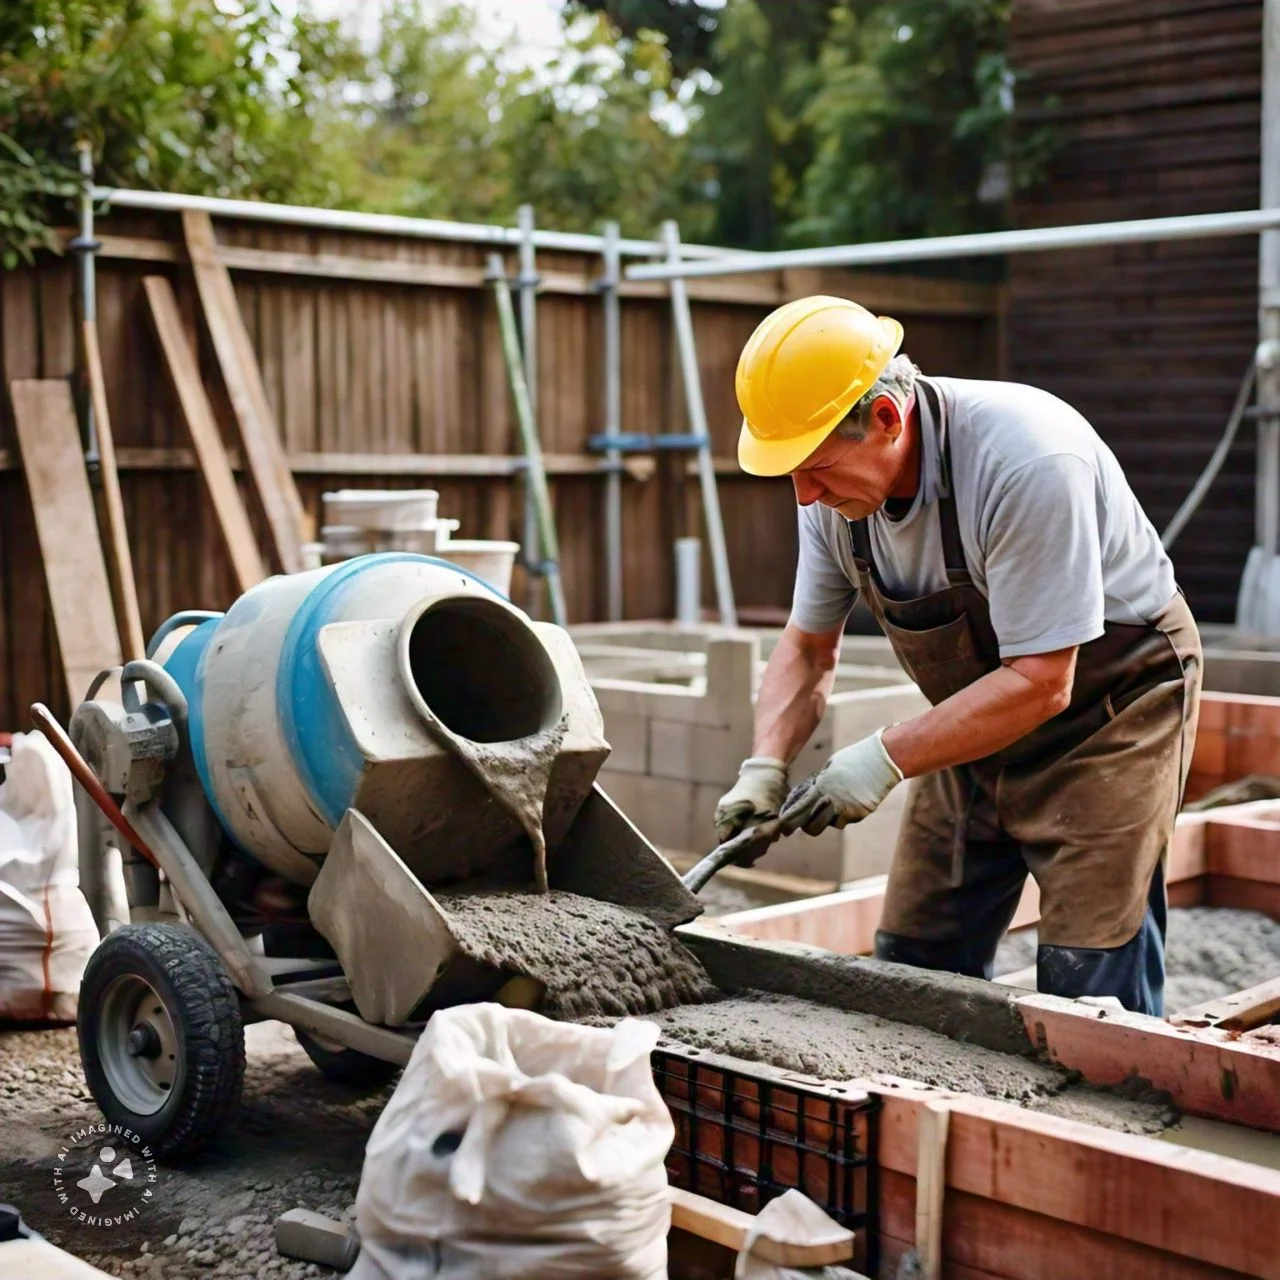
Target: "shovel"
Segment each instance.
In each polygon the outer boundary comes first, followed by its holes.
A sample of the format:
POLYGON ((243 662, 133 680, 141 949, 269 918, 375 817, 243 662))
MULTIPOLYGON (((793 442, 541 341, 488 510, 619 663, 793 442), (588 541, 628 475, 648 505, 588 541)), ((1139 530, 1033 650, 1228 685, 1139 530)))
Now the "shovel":
POLYGON ((751 866, 770 846, 787 833, 779 818, 773 818, 741 832, 721 844, 692 867, 682 878, 682 882, 690 892, 697 894, 711 878, 726 866, 737 863, 751 866))

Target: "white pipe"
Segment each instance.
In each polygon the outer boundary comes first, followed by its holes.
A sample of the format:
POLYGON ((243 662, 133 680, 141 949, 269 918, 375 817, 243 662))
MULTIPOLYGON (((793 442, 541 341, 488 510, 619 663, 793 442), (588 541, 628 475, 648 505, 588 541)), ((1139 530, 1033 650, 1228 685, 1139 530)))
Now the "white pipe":
POLYGON ((675 620, 678 625, 696 626, 701 620, 701 539, 697 537, 680 537, 675 540, 675 591, 676 597, 675 620))
POLYGON ((657 280, 768 271, 785 268, 874 265, 1158 241, 1250 234, 1280 227, 1280 208, 1032 229, 749 254, 698 261, 649 263, 630 266, 625 273, 631 280, 657 280))
MULTIPOLYGON (((255 201, 94 186, 93 199, 119 209, 131 208, 162 212, 190 209, 203 211, 214 216, 342 230, 515 247, 521 242, 521 231, 515 227, 339 210, 255 201)), ((605 239, 598 235, 537 230, 533 239, 538 248, 571 252, 602 253, 605 239)), ((651 240, 620 239, 618 248, 621 255, 647 257, 663 252, 662 244, 651 240)), ((689 257, 706 258, 730 255, 741 256, 739 251, 712 246, 685 244, 682 252, 689 257)))

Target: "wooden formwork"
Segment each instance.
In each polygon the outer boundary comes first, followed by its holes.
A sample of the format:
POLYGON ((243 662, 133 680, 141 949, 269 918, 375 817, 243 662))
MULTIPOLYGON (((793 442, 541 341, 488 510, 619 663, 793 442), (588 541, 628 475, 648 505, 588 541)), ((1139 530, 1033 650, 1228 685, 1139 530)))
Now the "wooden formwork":
MULTIPOLYGON (((715 1071, 753 1074, 866 1113, 866 1201, 850 1224, 860 1233, 857 1262, 870 1275, 895 1280, 902 1257, 920 1241, 922 1203, 941 1219, 940 1275, 965 1280, 1098 1280, 1280 1277, 1280 1170, 1147 1137, 1115 1132, 1001 1103, 886 1077, 849 1081, 820 1081, 665 1044, 667 1074, 684 1053, 708 1103, 743 1085, 716 1090, 715 1071), (923 1115, 945 1111, 944 1125, 922 1123, 923 1115)), ((1023 1022, 1026 1051, 1063 1066, 1097 1087, 1141 1083, 1167 1094, 1182 1114, 1280 1134, 1280 976, 1250 989, 1159 1019, 1033 993, 1008 992, 1009 1004, 1023 1022)), ((1173 903, 1243 906, 1280 918, 1280 803, 1264 801, 1180 817, 1168 868, 1173 903)), ((740 913, 702 924, 814 955, 796 942, 854 954, 870 951, 883 897, 883 876, 839 894, 740 913)), ((1279 773, 1280 700, 1207 698, 1207 730, 1195 760, 1196 786, 1201 793, 1241 773, 1279 773)), ((824 1179, 809 1174, 807 1191, 838 1217, 824 1179)), ((1039 914, 1033 888, 1023 898, 1015 924, 1031 924, 1039 914)), ((706 1130, 709 1162, 723 1161, 726 1141, 706 1130)), ((743 1107, 706 1105, 704 1120, 737 1114, 743 1107)), ((747 1159, 739 1175, 749 1180, 755 1166, 747 1159)), ((759 1096, 748 1088, 745 1106, 759 1096)))
MULTIPOLYGON (((1280 1133, 1280 1029, 1273 1025, 1280 1008, 1280 975, 1276 980, 1194 1009, 1174 1012, 1168 1020, 1102 1010, 1034 993, 1012 996, 1025 1024, 1030 1047, 1101 1087, 1136 1076, 1168 1094, 1182 1112, 1280 1133)), ((1253 909, 1280 920, 1280 801, 1262 801, 1179 816, 1167 868, 1170 902, 1177 906, 1208 905, 1253 909)), ((869 954, 883 903, 886 877, 873 877, 839 893, 719 917, 705 926, 760 940, 799 943, 845 954, 869 954)), ((1245 774, 1280 774, 1280 699, 1206 694, 1188 793, 1195 796, 1245 774)), ((1038 919, 1038 892, 1029 879, 1012 926, 1028 926, 1038 919)))
POLYGON ((943 1171, 932 1194, 941 1220, 941 1274, 963 1280, 1102 1280, 1279 1277, 1280 1172, 1232 1159, 885 1076, 829 1082, 664 1041, 654 1055, 655 1076, 676 1122, 677 1137, 668 1166, 672 1184, 754 1212, 785 1187, 797 1187, 856 1234, 855 1266, 873 1276, 894 1280, 903 1255, 916 1244, 919 1226, 918 1175, 923 1158, 943 1171), (945 1148, 933 1151, 920 1131, 923 1112, 947 1113, 945 1148))

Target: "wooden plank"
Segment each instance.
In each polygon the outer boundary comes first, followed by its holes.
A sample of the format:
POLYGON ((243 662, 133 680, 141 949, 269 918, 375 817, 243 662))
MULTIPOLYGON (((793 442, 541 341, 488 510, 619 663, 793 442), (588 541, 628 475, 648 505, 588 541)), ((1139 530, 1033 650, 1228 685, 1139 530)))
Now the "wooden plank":
POLYGON ((208 214, 184 209, 182 216, 184 235, 210 335, 238 425, 249 468, 270 529, 275 557, 286 572, 295 572, 302 568, 301 549, 304 511, 269 404, 253 348, 225 266, 218 258, 218 247, 208 214))
POLYGON ((947 1175, 948 1188, 1219 1268, 1269 1280, 1280 1280, 1280 1252, 1276 1248, 1276 1225, 1280 1220, 1280 1172, 1211 1154, 1028 1111, 1007 1104, 878 1079, 870 1085, 882 1101, 878 1161, 883 1168, 915 1176, 918 1118, 924 1104, 943 1097, 950 1100, 947 1175))
MULTIPOLYGON (((944 1243, 946 1276, 951 1280, 1136 1280, 1239 1280, 1239 1272, 1228 1271, 992 1200, 951 1189, 948 1194, 944 1243)), ((879 1169, 879 1239, 884 1280, 896 1280, 900 1259, 910 1250, 915 1196, 912 1178, 893 1169, 879 1169)))
POLYGON ((144 282, 151 315, 173 385, 194 446, 195 455, 229 555, 239 591, 244 592, 268 576, 216 422, 204 388, 194 354, 187 342, 173 292, 167 278, 150 276, 144 282))
POLYGON ((1274 802, 1265 801, 1207 811, 1206 844, 1209 874, 1251 880, 1262 883, 1280 884, 1280 821, 1275 816, 1280 809, 1274 802))
POLYGON ((1185 1023, 1204 1026, 1214 1025, 1226 1030, 1239 1031, 1248 1030, 1272 1022, 1280 1011, 1280 978, 1275 978, 1245 990, 1177 1012, 1168 1018, 1173 1023, 1185 1023))
MULTIPOLYGON (((740 1253, 746 1248, 747 1239, 756 1222, 753 1215, 683 1189, 671 1187, 672 1228, 686 1231, 740 1253)), ((830 1233, 822 1238, 810 1240, 777 1239, 766 1234, 758 1236, 752 1248, 752 1257, 787 1267, 819 1267, 844 1261, 854 1256, 854 1233, 832 1222, 830 1233)))
POLYGON ((1104 1088, 1135 1077, 1170 1095, 1177 1107, 1187 1113, 1280 1133, 1280 1049, 1243 1041, 1234 1032, 1172 1024, 1139 1014, 1093 1009, 1048 995, 1028 994, 1015 999, 1032 1043, 1051 1060, 1084 1076, 1090 1083, 1104 1088))
POLYGON ((1205 905, 1257 911, 1269 916, 1274 920, 1280 920, 1280 884, 1262 882, 1230 876, 1213 875, 1206 877, 1205 905))
POLYGON ((128 539, 124 508, 119 481, 113 432, 110 420, 96 321, 84 321, 82 325, 83 342, 99 457, 99 464, 110 553, 108 559, 111 572, 117 626, 124 658, 129 660, 145 658, 145 640, 142 628, 132 556, 128 539))
POLYGON ((17 380, 10 384, 16 430, 35 520, 66 685, 72 705, 77 705, 100 670, 120 664, 121 655, 109 585, 70 387, 66 381, 17 380))
POLYGON ((915 1237, 921 1280, 943 1280, 943 1227, 947 1174, 947 1145, 950 1111, 947 1101, 924 1103, 917 1113, 917 1148, 915 1237))

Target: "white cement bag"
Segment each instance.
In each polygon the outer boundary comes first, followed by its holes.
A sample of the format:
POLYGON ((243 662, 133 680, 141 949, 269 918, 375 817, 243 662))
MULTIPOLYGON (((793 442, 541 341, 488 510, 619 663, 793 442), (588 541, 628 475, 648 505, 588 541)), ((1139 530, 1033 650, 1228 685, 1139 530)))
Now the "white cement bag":
POLYGON ((98 930, 80 887, 76 817, 71 774, 42 733, 15 734, 0 793, 0 1019, 43 1021, 74 1021, 79 988, 87 960, 99 940, 98 930))
POLYGON ((664 1160, 674 1136, 672 1121, 653 1081, 649 1058, 659 1034, 655 1024, 629 1019, 608 1030, 554 1022, 534 1013, 484 1003, 434 1013, 369 1141, 357 1201, 357 1227, 363 1247, 351 1280, 547 1280, 605 1276, 618 1280, 665 1280, 670 1207, 664 1160))

